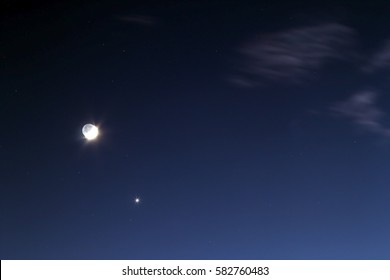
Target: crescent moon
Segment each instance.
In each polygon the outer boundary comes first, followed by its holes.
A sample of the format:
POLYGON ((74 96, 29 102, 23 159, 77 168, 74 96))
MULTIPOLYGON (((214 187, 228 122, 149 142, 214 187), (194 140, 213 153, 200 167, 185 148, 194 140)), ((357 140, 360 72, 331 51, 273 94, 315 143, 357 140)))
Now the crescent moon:
POLYGON ((99 134, 99 130, 98 127, 92 124, 87 124, 83 126, 82 131, 82 132, 84 136, 88 141, 96 139, 99 134))

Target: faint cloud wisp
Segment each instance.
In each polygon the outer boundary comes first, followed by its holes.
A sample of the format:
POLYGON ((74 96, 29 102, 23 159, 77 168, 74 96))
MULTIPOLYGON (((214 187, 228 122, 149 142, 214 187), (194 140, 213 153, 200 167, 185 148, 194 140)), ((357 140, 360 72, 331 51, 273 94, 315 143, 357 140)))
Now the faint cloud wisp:
POLYGON ((390 40, 387 40, 382 48, 373 55, 372 56, 367 63, 367 64, 364 68, 363 66, 363 70, 367 72, 372 72, 377 70, 381 70, 385 68, 389 68, 390 66, 390 40))
MULTIPOLYGON (((297 28, 266 35, 262 35, 247 43, 240 49, 241 57, 241 66, 238 70, 238 74, 231 78, 230 81, 240 87, 256 87, 271 82, 299 84, 310 79, 314 73, 322 68, 330 61, 344 61, 356 66, 362 74, 370 74, 385 70, 390 70, 390 40, 385 41, 381 47, 371 54, 358 54, 355 42, 355 30, 346 26, 336 23, 330 23, 311 27, 297 28)), ((383 123, 386 113, 379 108, 376 101, 377 97, 376 91, 359 91, 346 100, 337 102, 329 108, 332 114, 347 118, 364 131, 378 134, 383 136, 390 137, 390 130, 383 123)))
POLYGON ((348 118, 359 127, 365 130, 365 131, 377 133, 389 137, 390 135, 390 129, 386 127, 381 123, 386 114, 381 110, 377 106, 376 102, 377 94, 372 91, 364 91, 357 93, 345 101, 336 103, 332 108, 331 106, 331 111, 337 114, 348 118))
POLYGON ((123 22, 131 23, 146 26, 152 26, 156 24, 157 24, 157 19, 153 17, 149 16, 141 15, 124 15, 120 16, 116 16, 116 20, 117 19, 123 22))
POLYGON ((354 32, 352 29, 339 24, 334 23, 311 27, 300 28, 263 36, 246 44, 240 51, 243 56, 243 64, 240 70, 240 74, 235 77, 233 81, 238 84, 243 84, 247 86, 251 84, 256 85, 261 80, 277 81, 282 80, 286 82, 291 82, 296 83, 308 78, 311 71, 320 69, 327 62, 334 59, 343 60, 349 58, 348 51, 353 42, 354 32))

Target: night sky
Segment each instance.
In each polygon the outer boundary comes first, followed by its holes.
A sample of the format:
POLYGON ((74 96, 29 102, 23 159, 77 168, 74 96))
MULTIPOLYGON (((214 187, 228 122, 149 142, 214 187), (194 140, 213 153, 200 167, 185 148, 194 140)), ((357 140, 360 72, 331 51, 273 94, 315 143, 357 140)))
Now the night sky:
POLYGON ((0 259, 390 259, 390 4, 386 1, 340 1, 311 4, 291 1, 100 1, 57 1, 29 3, 2 0, 0 17, 0 259), (95 124, 101 130, 98 139, 87 141, 83 136, 81 129, 87 123, 95 124))

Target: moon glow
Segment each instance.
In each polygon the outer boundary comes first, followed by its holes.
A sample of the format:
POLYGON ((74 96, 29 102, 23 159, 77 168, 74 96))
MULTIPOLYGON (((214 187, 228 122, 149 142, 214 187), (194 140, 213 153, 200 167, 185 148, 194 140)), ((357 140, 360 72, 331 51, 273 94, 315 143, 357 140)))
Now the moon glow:
POLYGON ((82 131, 82 132, 84 136, 87 140, 92 140, 96 139, 99 133, 98 127, 92 124, 87 124, 83 126, 82 131))

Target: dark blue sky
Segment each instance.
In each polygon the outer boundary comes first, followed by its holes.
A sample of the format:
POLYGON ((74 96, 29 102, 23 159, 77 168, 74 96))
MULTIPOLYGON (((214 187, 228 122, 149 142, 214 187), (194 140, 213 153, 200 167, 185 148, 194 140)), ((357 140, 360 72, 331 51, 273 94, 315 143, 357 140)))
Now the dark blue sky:
POLYGON ((389 3, 376 1, 360 5, 352 1, 299 6, 288 1, 107 1, 18 3, 7 1, 1 10, 0 71, 0 259, 390 259, 390 131, 389 112, 390 36, 389 3), (87 143, 80 130, 87 123, 98 125, 102 135, 95 141, 87 143), (133 203, 136 196, 141 198, 141 204, 133 203))

